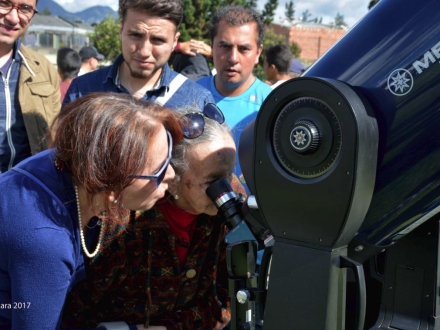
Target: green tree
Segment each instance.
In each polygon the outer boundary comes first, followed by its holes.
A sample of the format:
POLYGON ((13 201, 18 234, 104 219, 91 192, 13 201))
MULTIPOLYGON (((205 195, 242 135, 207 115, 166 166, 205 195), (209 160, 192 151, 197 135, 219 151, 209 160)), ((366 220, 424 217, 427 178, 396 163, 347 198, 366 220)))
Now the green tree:
POLYGON ((285 4, 285 15, 287 19, 291 22, 294 20, 294 14, 295 12, 294 7, 294 3, 293 1, 289 1, 289 2, 285 4))
POLYGON ((380 1, 378 0, 371 0, 368 7, 369 10, 373 8, 371 7, 373 7, 380 1))
MULTIPOLYGON (((278 34, 275 32, 273 28, 267 28, 265 32, 265 35, 263 41, 264 50, 263 51, 268 48, 277 44, 288 44, 291 51, 293 57, 297 58, 299 57, 301 52, 301 48, 295 43, 294 42, 290 43, 288 43, 286 35, 278 33, 278 34)), ((263 63, 260 56, 261 65, 263 63)))
POLYGON ((262 19, 263 17, 264 24, 269 25, 273 22, 275 14, 275 10, 277 9, 278 5, 278 0, 268 0, 264 7, 262 14, 262 19))
POLYGON ((119 23, 113 15, 108 15, 106 18, 95 26, 94 33, 90 35, 90 37, 95 47, 97 48, 98 52, 104 55, 106 59, 113 62, 120 53, 121 51, 121 44, 119 34, 119 23))
POLYGON ((180 41, 186 41, 190 39, 195 39, 209 41, 209 36, 208 27, 212 14, 216 12, 220 8, 227 5, 232 6, 240 5, 244 7, 256 9, 257 7, 257 0, 211 0, 213 1, 205 0, 183 0, 184 6, 184 17, 179 31, 181 34, 180 41))
POLYGON ((310 14, 308 8, 306 11, 302 13, 301 20, 303 22, 308 22, 310 15, 311 17, 311 12, 310 14))
POLYGON ((259 64, 254 68, 254 73, 260 80, 265 80, 265 75, 263 67, 264 59, 264 53, 266 49, 277 44, 288 44, 294 58, 299 58, 301 51, 301 49, 295 42, 289 43, 288 42, 285 34, 276 34, 273 28, 267 28, 265 34, 263 41, 263 51, 259 59, 259 64))
POLYGON ((335 25, 339 27, 343 26, 347 26, 347 25, 344 20, 344 16, 338 13, 337 14, 335 18, 335 25))
POLYGON ((41 11, 38 13, 41 15, 50 16, 51 14, 51 10, 47 7, 46 7, 41 11))
POLYGON ((258 5, 256 0, 248 0, 244 6, 244 7, 249 8, 251 8, 255 10, 257 9, 257 5, 258 5))

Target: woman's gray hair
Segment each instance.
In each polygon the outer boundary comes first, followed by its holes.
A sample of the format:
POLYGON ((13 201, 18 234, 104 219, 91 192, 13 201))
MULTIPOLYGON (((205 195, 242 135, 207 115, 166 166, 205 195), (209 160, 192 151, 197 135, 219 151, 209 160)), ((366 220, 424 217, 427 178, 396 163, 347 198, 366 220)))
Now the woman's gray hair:
MULTIPOLYGON (((226 123, 220 124, 216 121, 207 117, 202 114, 205 121, 205 125, 203 133, 198 137, 193 139, 183 138, 181 142, 173 148, 171 163, 175 171, 176 175, 175 181, 177 182, 189 168, 190 152, 199 145, 208 142, 210 142, 222 139, 226 136, 229 136, 233 139, 231 131, 229 127, 226 123)), ((200 110, 196 107, 186 107, 175 110, 180 118, 189 113, 200 112, 200 110)))

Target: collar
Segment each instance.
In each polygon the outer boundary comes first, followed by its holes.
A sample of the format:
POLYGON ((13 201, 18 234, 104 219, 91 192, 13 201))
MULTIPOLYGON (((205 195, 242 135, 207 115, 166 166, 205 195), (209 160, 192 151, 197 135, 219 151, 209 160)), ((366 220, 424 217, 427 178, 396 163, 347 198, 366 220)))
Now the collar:
POLYGON ((18 61, 21 60, 20 52, 19 51, 21 47, 21 41, 19 38, 15 43, 13 47, 13 53, 12 57, 13 59, 18 61))
MULTIPOLYGON (((168 92, 171 81, 175 77, 171 75, 172 71, 167 62, 164 66, 162 69, 162 72, 159 80, 156 86, 151 90, 146 92, 152 92, 160 90, 165 87, 168 92)), ((120 65, 124 59, 123 58, 122 54, 120 54, 115 61, 111 67, 105 79, 105 81, 111 80, 118 88, 121 88, 119 76, 119 69, 120 65)))
POLYGON ((164 216, 167 222, 175 231, 175 232, 179 231, 190 232, 192 226, 194 222, 198 216, 187 212, 183 210, 178 207, 173 203, 172 203, 170 199, 166 199, 163 203, 158 203, 158 207, 161 212, 164 216))

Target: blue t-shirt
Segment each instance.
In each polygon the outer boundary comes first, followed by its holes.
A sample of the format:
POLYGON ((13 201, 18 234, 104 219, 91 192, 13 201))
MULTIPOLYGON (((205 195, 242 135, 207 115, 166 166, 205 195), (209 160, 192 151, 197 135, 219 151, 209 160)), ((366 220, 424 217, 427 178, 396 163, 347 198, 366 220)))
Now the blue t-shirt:
MULTIPOLYGON (((216 103, 225 115, 226 123, 231 127, 238 152, 239 143, 241 133, 246 127, 250 123, 255 119, 262 104, 265 99, 272 91, 271 87, 257 78, 256 78, 254 82, 245 92, 240 95, 231 97, 225 97, 218 92, 215 86, 214 80, 215 76, 210 76, 208 77, 204 77, 198 80, 197 83, 208 89, 212 94, 216 103)), ((243 184, 245 183, 238 159, 238 153, 237 154, 237 160, 234 172, 243 184)), ((245 187, 249 194, 249 190, 245 187)))
MULTIPOLYGON (((121 54, 112 65, 100 69, 80 76, 74 79, 66 93, 63 103, 63 107, 77 98, 92 92, 100 92, 129 93, 125 87, 120 84, 119 75, 119 66, 124 59, 121 54)), ((164 105, 172 109, 189 106, 195 106, 202 110, 206 103, 213 102, 212 94, 207 90, 189 79, 187 79, 164 105)), ((142 99, 145 101, 154 101, 163 93, 164 89, 168 89, 172 80, 179 74, 171 70, 168 64, 164 65, 158 86, 151 90, 147 91, 142 99)))
POLYGON ((54 149, 40 153, 25 160, 15 167, 0 176, 0 302, 3 306, 0 310, 0 329, 54 329, 58 328, 66 295, 70 288, 85 277, 84 256, 81 249, 78 225, 78 215, 73 185, 69 176, 56 169, 54 162, 54 149))

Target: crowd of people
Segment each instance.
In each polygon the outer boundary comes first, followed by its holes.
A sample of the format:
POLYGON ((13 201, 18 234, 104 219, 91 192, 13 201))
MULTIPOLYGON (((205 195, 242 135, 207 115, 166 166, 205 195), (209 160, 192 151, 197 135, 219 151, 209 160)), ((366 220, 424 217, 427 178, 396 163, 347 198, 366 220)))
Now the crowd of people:
POLYGON ((179 42, 179 28, 183 18, 183 0, 119 0, 121 53, 111 65, 97 68, 104 56, 93 47, 85 46, 78 52, 70 48, 59 48, 57 55, 57 69, 43 56, 21 44, 20 39, 37 11, 37 0, 7 0, 0 3, 0 158, 0 305, 0 329, 135 329, 166 330, 224 329, 231 319, 226 262, 225 225, 205 190, 218 178, 228 178, 235 189, 243 194, 248 192, 237 158, 237 147, 242 130, 255 118, 265 98, 281 83, 304 71, 302 64, 294 59, 286 45, 277 45, 263 52, 264 25, 259 14, 252 9, 239 6, 226 6, 213 13, 209 27, 210 45, 198 40, 179 42), (261 56, 265 56, 266 83, 252 73, 261 56), (168 64, 173 55, 173 70, 168 64))

